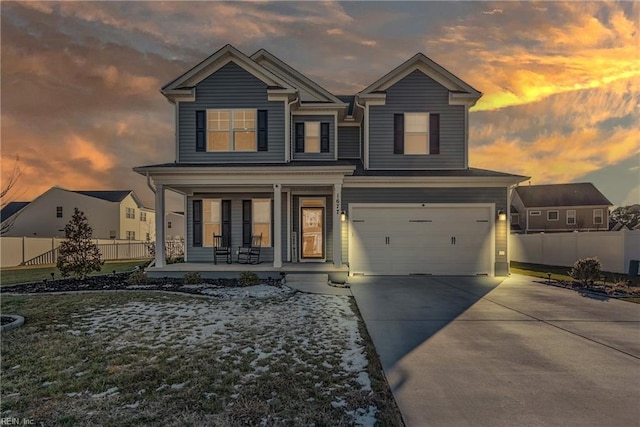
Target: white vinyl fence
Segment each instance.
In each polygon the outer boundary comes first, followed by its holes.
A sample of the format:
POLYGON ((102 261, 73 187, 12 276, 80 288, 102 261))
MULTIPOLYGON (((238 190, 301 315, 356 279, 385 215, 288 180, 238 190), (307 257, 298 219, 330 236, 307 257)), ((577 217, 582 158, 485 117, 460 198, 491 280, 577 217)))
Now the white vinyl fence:
POLYGON ((596 257, 601 261, 603 271, 619 273, 628 273, 630 260, 640 260, 640 230, 622 230, 620 231, 551 233, 527 234, 511 234, 509 239, 510 259, 519 262, 558 266, 571 266, 580 258, 596 257))
MULTIPOLYGON (((52 264, 57 261, 57 249, 64 238, 9 237, 0 237, 0 268, 22 265, 35 265, 52 264)), ((118 260, 148 258, 153 258, 153 251, 149 248, 153 246, 153 242, 126 240, 94 239, 100 250, 103 260, 118 260)), ((178 256, 183 254, 183 241, 166 241, 168 256, 178 256)))

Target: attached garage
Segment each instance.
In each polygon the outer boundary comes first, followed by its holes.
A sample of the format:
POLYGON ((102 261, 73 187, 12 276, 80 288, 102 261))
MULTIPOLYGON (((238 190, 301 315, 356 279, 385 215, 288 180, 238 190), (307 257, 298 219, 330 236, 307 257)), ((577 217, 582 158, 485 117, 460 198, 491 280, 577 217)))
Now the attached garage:
POLYGON ((445 275, 458 275, 493 274, 495 243, 495 205, 491 204, 349 204, 349 258, 351 274, 382 275, 426 274, 445 275))

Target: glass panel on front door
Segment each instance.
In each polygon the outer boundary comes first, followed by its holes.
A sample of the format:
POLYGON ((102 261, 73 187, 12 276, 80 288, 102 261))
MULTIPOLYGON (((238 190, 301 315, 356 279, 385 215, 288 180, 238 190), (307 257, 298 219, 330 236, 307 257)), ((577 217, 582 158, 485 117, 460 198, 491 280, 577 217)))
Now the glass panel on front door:
POLYGON ((324 232, 323 228, 324 222, 324 207, 301 207, 302 221, 302 234, 301 238, 302 258, 309 259, 320 259, 324 258, 324 232))

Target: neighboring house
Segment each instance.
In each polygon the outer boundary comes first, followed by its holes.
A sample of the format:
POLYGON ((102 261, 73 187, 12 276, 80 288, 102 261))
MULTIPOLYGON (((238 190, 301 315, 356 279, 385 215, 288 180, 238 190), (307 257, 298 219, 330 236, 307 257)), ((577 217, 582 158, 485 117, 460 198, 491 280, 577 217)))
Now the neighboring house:
POLYGON ((530 185, 516 188, 513 195, 511 212, 512 230, 525 233, 581 231, 605 231, 609 229, 609 208, 613 204, 591 183, 572 183, 570 184, 530 185))
MULTIPOLYGON (((355 95, 334 95, 263 49, 248 57, 229 44, 163 87, 161 91, 174 106, 176 123, 175 162, 137 167, 133 170, 152 179, 156 189, 156 214, 164 215, 166 188, 186 195, 186 262, 213 263, 213 234, 221 234, 234 248, 251 243, 252 235, 262 235, 261 260, 281 269, 284 263, 330 263, 336 269, 348 266, 350 274, 508 274, 508 214, 510 190, 526 177, 468 167, 468 110, 481 97, 481 93, 420 53, 355 95)), ((156 270, 164 267, 162 239, 157 239, 156 270)))
POLYGON ((184 212, 169 212, 165 214, 165 240, 177 240, 184 239, 185 233, 185 229, 184 212))
POLYGON ((112 191, 72 191, 57 187, 53 187, 31 202, 22 202, 18 209, 14 209, 19 206, 11 203, 2 210, 2 224, 12 222, 11 228, 2 236, 51 237, 65 237, 64 228, 71 218, 76 207, 84 212, 93 230, 93 238, 110 239, 144 240, 148 237, 152 241, 155 237, 155 215, 153 209, 145 208, 132 190, 112 191))

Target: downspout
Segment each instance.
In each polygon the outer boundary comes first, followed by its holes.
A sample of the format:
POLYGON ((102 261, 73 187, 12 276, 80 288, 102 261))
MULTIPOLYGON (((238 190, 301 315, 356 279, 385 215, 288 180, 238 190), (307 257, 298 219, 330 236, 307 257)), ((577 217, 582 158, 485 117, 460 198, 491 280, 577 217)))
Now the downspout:
POLYGON ((285 146, 286 151, 285 154, 285 162, 291 162, 291 138, 292 124, 291 105, 299 101, 299 95, 294 100, 286 104, 287 108, 286 114, 289 122, 287 140, 285 146))
MULTIPOLYGON (((156 194, 156 189, 151 182, 149 172, 146 172, 147 184, 147 185, 153 193, 155 197, 156 194)), ((147 269, 149 267, 153 267, 155 264, 155 258, 147 265, 147 269)), ((156 231, 156 239, 157 237, 157 229, 156 231)))
POLYGON ((354 104, 359 107, 363 109, 363 117, 364 135, 363 146, 362 148, 364 152, 364 157, 363 161, 364 165, 364 169, 368 169, 368 160, 369 154, 368 150, 369 134, 368 117, 368 113, 366 105, 362 105, 358 103, 357 95, 354 100, 354 104))

